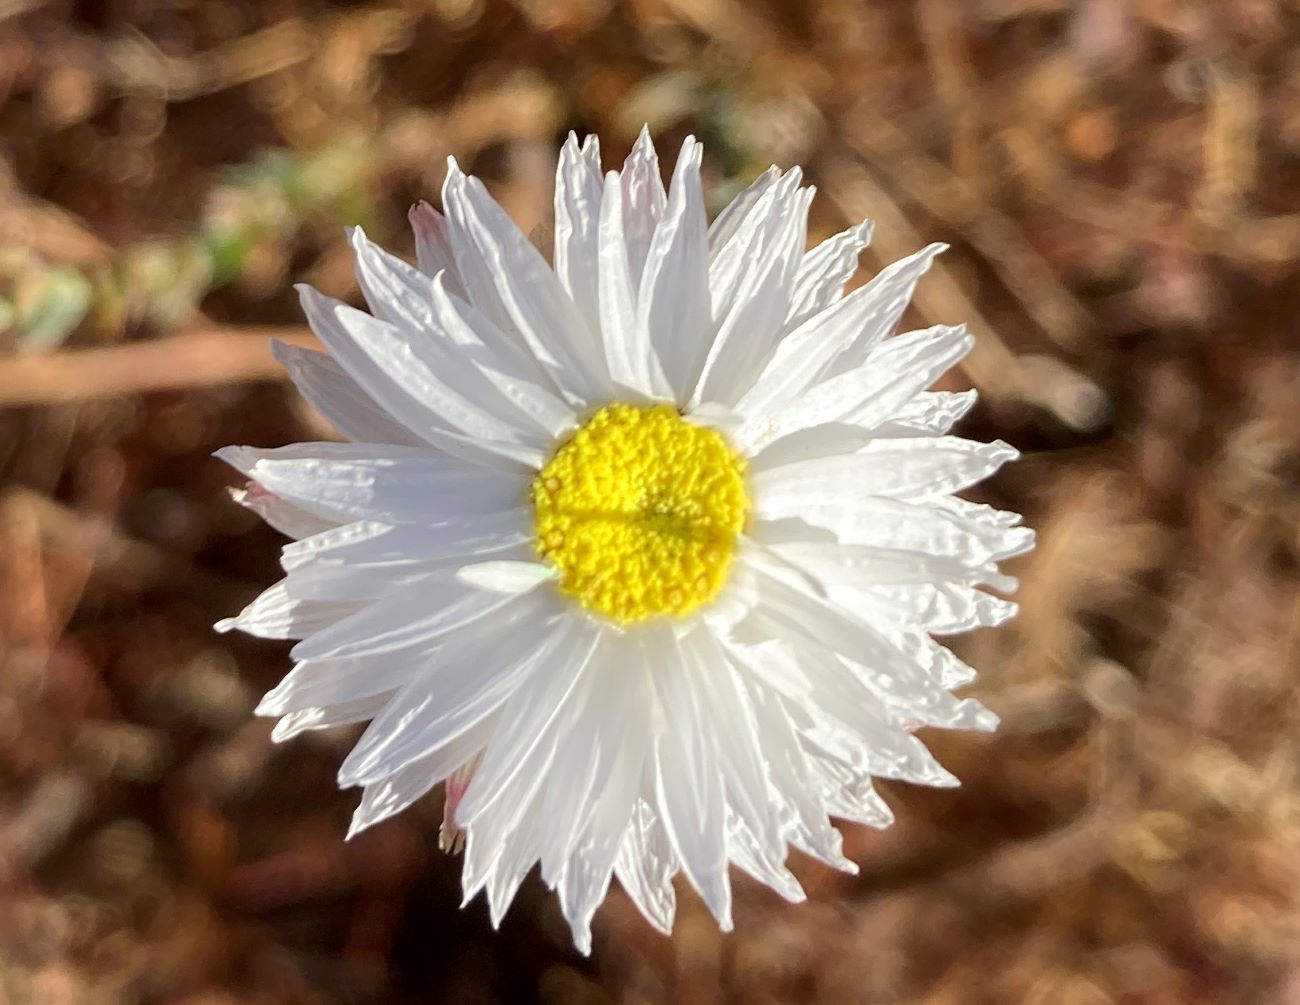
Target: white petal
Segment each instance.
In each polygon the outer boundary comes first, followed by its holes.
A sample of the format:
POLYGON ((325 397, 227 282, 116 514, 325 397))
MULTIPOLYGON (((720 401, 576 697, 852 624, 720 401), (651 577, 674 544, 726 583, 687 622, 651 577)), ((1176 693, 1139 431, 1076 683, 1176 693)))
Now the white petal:
POLYGON ((530 590, 544 582, 555 579, 557 573, 554 567, 540 562, 502 560, 484 562, 463 566, 457 572, 457 578, 461 581, 486 591, 507 594, 515 594, 530 590))
POLYGON ((454 397, 443 394, 444 385, 430 377, 424 366, 407 375, 400 358, 410 356, 411 348, 398 333, 380 321, 301 284, 297 288, 311 327, 332 355, 365 392, 395 418, 423 440, 448 453, 479 464, 513 465, 527 464, 533 457, 517 445, 480 438, 472 439, 449 426, 447 416, 432 405, 438 404, 455 414, 457 405, 454 397), (420 396, 427 391, 431 397, 427 400, 420 396))
MULTIPOLYGON (((783 227, 797 212, 803 200, 799 187, 802 177, 801 169, 796 168, 782 176, 777 176, 776 184, 768 185, 756 200, 733 225, 727 240, 719 246, 713 246, 714 232, 710 230, 712 260, 709 266, 709 283, 714 322, 720 322, 734 309, 738 293, 747 281, 752 281, 758 257, 775 255, 783 227)), ((781 323, 783 316, 768 320, 775 326, 781 323)), ((793 251, 797 257, 804 250, 801 244, 793 251)))
POLYGON ((277 743, 286 741, 302 732, 352 724, 370 719, 383 708, 389 696, 383 694, 327 707, 313 708, 290 713, 282 717, 273 729, 271 735, 272 741, 277 743))
POLYGON ((415 449, 372 445, 315 443, 265 450, 247 447, 225 447, 215 455, 282 497, 314 513, 340 520, 374 520, 387 523, 422 522, 433 518, 466 517, 478 513, 499 513, 515 509, 526 499, 526 480, 494 469, 472 466, 415 449))
POLYGON ((416 446, 425 442, 394 419, 363 391, 329 355, 271 339, 272 356, 283 366, 304 398, 346 437, 355 441, 416 446))
POLYGON ((856 873, 857 867, 842 854, 842 838, 827 820, 826 809, 817 792, 805 754, 789 718, 778 696, 763 684, 734 651, 729 651, 752 701, 759 732, 762 737, 768 770, 774 791, 780 794, 786 811, 785 830, 791 843, 829 865, 846 872, 856 873))
POLYGON ((737 195, 717 216, 709 227, 708 235, 711 256, 716 257, 743 224, 761 197, 781 176, 780 170, 774 165, 763 172, 748 186, 737 195))
POLYGON ((581 834, 585 833, 587 843, 607 854, 606 873, 610 870, 634 801, 648 749, 650 717, 645 714, 651 700, 648 678, 633 644, 613 633, 604 633, 601 647, 593 656, 592 669, 575 695, 572 721, 559 746, 553 771, 554 777, 545 794, 543 813, 553 823, 541 852, 543 880, 554 885, 581 834), (614 819, 621 804, 622 821, 614 819))
POLYGON ((671 391, 647 331, 637 321, 637 284, 631 271, 627 241, 624 231, 623 186, 618 175, 612 172, 606 176, 598 236, 599 247, 598 302, 602 339, 611 377, 616 385, 648 398, 671 398, 671 391))
POLYGON ((615 873, 624 889, 650 924, 665 935, 671 934, 676 906, 675 892, 671 881, 678 868, 677 858, 659 815, 653 808, 653 770, 648 769, 642 784, 641 797, 636 804, 615 863, 615 873))
POLYGON ((524 594, 504 593, 475 589, 458 578, 453 570, 444 570, 441 574, 429 577, 418 590, 402 592, 332 625, 294 647, 291 655, 299 660, 360 656, 397 650, 434 642, 492 613, 500 620, 515 615, 556 617, 563 608, 551 591, 534 590, 524 594))
POLYGON ((725 803, 721 772, 711 741, 711 726, 683 679, 683 675, 709 672, 683 652, 671 631, 659 630, 646 633, 647 661, 665 727, 655 736, 656 797, 668 833, 685 872, 724 931, 731 928, 731 892, 727 872, 725 803))
POLYGON ((998 589, 1008 586, 991 564, 970 565, 954 557, 929 554, 921 551, 837 542, 777 542, 770 549, 828 586, 847 586, 856 588, 952 582, 970 585, 993 583, 998 589))
POLYGON ((446 285, 453 294, 462 299, 468 299, 468 295, 460 277, 446 219, 429 204, 421 201, 409 210, 409 218, 415 237, 418 267, 431 278, 443 273, 446 285))
POLYGON ((358 280, 378 318, 335 302, 333 315, 383 372, 412 396, 437 413, 444 427, 480 440, 526 445, 540 450, 548 446, 549 432, 521 422, 522 416, 483 370, 494 361, 479 349, 480 359, 445 333, 442 312, 434 309, 434 283, 367 241, 359 227, 352 234, 358 280))
POLYGON ((764 508, 790 506, 796 498, 810 501, 819 495, 853 492, 894 497, 923 495, 938 497, 967 487, 993 474, 999 467, 1018 456, 1018 452, 1003 441, 983 443, 953 437, 903 438, 874 441, 853 455, 796 462, 753 472, 752 481, 754 496, 764 508))
POLYGON ((653 236, 664 211, 666 200, 658 159, 648 128, 643 128, 620 173, 621 201, 623 213, 623 232, 626 245, 631 278, 634 288, 640 284, 653 236))
POLYGON ((897 411, 888 423, 876 429, 874 435, 914 436, 925 433, 936 435, 944 435, 971 410, 977 399, 977 392, 973 389, 960 392, 922 392, 897 411))
POLYGON ((1018 604, 991 595, 972 586, 950 583, 870 587, 857 593, 852 602, 859 603, 867 597, 888 601, 930 632, 939 635, 958 634, 980 627, 997 627, 1017 615, 1018 604))
POLYGON ((591 330, 598 331, 600 322, 598 284, 598 247, 603 183, 598 161, 593 168, 592 160, 579 149, 576 135, 571 132, 561 150, 557 171, 554 201, 555 217, 554 263, 556 274, 591 330))
POLYGON ((707 232, 699 172, 702 150, 692 137, 684 143, 676 165, 665 211, 655 230, 639 288, 637 324, 654 348, 678 403, 687 403, 703 364, 712 327, 707 279, 708 261, 707 232))
POLYGON ((908 550, 955 558, 973 566, 1018 555, 1032 548, 1035 534, 1026 527, 1000 527, 956 515, 927 501, 915 502, 841 492, 795 499, 793 494, 759 496, 754 512, 762 518, 754 523, 754 537, 769 544, 782 540, 825 540, 815 528, 826 528, 841 542, 908 550), (775 537, 778 525, 783 536, 775 537))
POLYGON ((339 785, 369 784, 452 740, 501 707, 534 667, 546 664, 566 640, 566 632, 554 630, 551 610, 527 612, 527 602, 516 601, 515 607, 533 616, 516 616, 517 627, 539 641, 534 648, 523 649, 505 632, 481 630, 465 634, 422 674, 392 698, 365 733, 339 770, 339 785))
POLYGON ((433 300, 439 323, 448 336, 494 387, 524 418, 528 419, 551 441, 573 427, 577 414, 543 367, 514 341, 466 302, 451 295, 440 276, 434 279, 433 300))
POLYGON ((785 846, 764 768, 764 754, 749 697, 735 678, 735 673, 722 648, 708 631, 695 631, 682 641, 683 648, 692 658, 696 673, 683 673, 683 679, 692 689, 695 703, 712 723, 715 749, 720 764, 727 803, 755 843, 754 852, 777 872, 785 857, 785 846))
POLYGON ((583 678, 600 637, 599 628, 576 618, 571 621, 561 644, 549 660, 541 664, 520 682, 501 710, 497 727, 487 747, 484 758, 457 810, 455 823, 466 828, 500 795, 506 784, 521 770, 533 775, 535 786, 540 786, 550 767, 533 756, 544 735, 553 731, 573 690, 583 678))
MULTIPOLYGON (((783 310, 789 302, 790 292, 806 239, 807 212, 813 195, 812 188, 800 191, 782 180, 763 197, 772 203, 766 220, 756 227, 741 254, 745 267, 729 304, 723 307, 714 291, 713 313, 719 324, 697 391, 698 400, 734 403, 742 397, 772 353, 784 328, 783 310)), ((731 243, 740 245, 744 230, 731 243)), ((793 171, 787 177, 798 181, 798 171, 793 171)))
MULTIPOLYGON (((634 826, 632 817, 651 748, 648 716, 631 713, 621 720, 616 717, 620 706, 614 697, 598 734, 604 742, 598 748, 590 770, 579 775, 586 784, 576 793, 566 780, 575 776, 562 771, 569 761, 556 761, 556 781, 549 787, 543 812, 553 821, 551 839, 542 849, 543 879, 558 885, 562 909, 571 926, 576 944, 583 952, 590 951, 590 920, 608 888, 611 874, 629 828, 634 826), (582 828, 570 836, 567 817, 551 814, 568 808, 582 828)), ((620 697, 627 697, 627 710, 646 709, 651 694, 642 666, 620 667, 629 684, 620 697)), ((560 753, 580 757, 584 743, 577 725, 560 753)), ((592 714, 597 715, 601 694, 593 694, 592 714)), ((621 677, 604 674, 610 683, 621 683, 621 677)), ((599 672, 592 677, 599 684, 599 672)))
POLYGON ((812 383, 863 364, 871 350, 892 331, 910 300, 919 279, 945 245, 935 244, 886 268, 871 281, 809 319, 784 338, 749 392, 740 401, 737 409, 759 421, 758 417, 774 415, 794 403, 812 383))
POLYGON ((295 597, 290 593, 286 582, 282 581, 264 592, 236 616, 218 621, 214 627, 220 633, 238 629, 258 637, 272 639, 300 639, 312 634, 357 611, 360 605, 353 603, 325 602, 295 597))
POLYGON ((806 900, 806 895, 794 875, 778 860, 774 861, 765 855, 758 841, 739 816, 729 808, 728 815, 728 845, 730 858, 738 867, 755 879, 771 888, 790 903, 800 903, 806 900))
POLYGON ((974 342, 963 327, 937 326, 890 339, 869 355, 866 362, 815 385, 802 394, 799 400, 773 416, 765 416, 756 424, 749 424, 737 435, 743 449, 754 450, 764 443, 800 430, 832 423, 846 423, 868 431, 890 420, 917 394, 928 387, 969 352, 974 342))
POLYGON ((873 228, 870 221, 865 221, 821 242, 802 257, 795 280, 786 321, 787 328, 795 328, 813 315, 826 309, 843 295, 843 287, 857 270, 860 253, 869 245, 873 228))
POLYGON ((431 657, 431 650, 377 658, 306 661, 298 663, 280 684, 265 694, 254 713, 261 716, 277 716, 314 707, 325 707, 395 691, 407 683, 426 666, 431 657))
POLYGON ((495 513, 476 514, 421 523, 390 525, 372 522, 356 522, 329 529, 285 546, 282 550, 281 565, 287 572, 312 562, 347 566, 376 565, 398 566, 452 559, 473 558, 527 543, 532 539, 530 511, 525 507, 495 513))
POLYGON ((444 188, 444 202, 457 246, 458 258, 475 306, 504 329, 515 332, 543 365, 562 378, 562 383, 589 401, 608 397, 612 389, 595 339, 549 265, 492 198, 477 179, 463 175, 452 162, 444 188), (460 251, 463 246, 477 255, 477 280, 471 280, 460 251))
POLYGON ((889 827, 895 821, 893 812, 875 789, 869 773, 836 756, 805 736, 802 740, 814 782, 832 815, 879 829, 889 827))

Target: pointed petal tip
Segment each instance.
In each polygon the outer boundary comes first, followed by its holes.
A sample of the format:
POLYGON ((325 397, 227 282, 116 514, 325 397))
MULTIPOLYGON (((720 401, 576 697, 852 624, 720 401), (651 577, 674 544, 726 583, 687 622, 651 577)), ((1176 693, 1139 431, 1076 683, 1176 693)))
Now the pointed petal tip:
POLYGON ((247 476, 251 477, 250 473, 256 465, 256 459, 253 455, 253 448, 242 445, 229 445, 212 452, 213 457, 229 465, 247 476))

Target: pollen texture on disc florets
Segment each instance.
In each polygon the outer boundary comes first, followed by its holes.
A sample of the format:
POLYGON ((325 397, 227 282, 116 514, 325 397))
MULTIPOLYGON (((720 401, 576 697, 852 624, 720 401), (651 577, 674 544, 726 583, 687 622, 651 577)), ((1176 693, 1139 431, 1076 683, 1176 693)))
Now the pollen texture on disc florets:
POLYGON ((532 483, 536 549, 560 571, 559 588, 589 609, 623 625, 662 614, 683 615, 713 599, 722 588, 748 504, 744 478, 744 462, 716 431, 687 423, 673 407, 613 404, 600 409, 567 441, 560 446, 532 483))

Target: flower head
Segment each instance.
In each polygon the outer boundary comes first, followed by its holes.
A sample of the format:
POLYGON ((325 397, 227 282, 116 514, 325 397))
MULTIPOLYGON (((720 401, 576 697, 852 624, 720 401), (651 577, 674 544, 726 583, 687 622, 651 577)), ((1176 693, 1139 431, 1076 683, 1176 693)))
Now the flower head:
POLYGON ((294 669, 257 709, 280 720, 273 735, 371 720, 338 774, 340 785, 364 788, 352 833, 398 812, 446 780, 445 843, 465 841, 464 894, 485 890, 497 921, 534 862, 558 895, 579 947, 590 948, 590 922, 614 875, 654 926, 672 928, 675 874, 682 871, 724 927, 730 927, 730 864, 797 901, 804 895, 784 863, 790 846, 851 872, 830 816, 883 828, 893 819, 872 777, 956 785, 913 733, 917 726, 991 730, 997 719, 977 702, 951 694, 975 674, 931 637, 1003 622, 1015 607, 981 588, 1014 589, 995 563, 1033 546, 1017 517, 953 496, 1015 456, 1012 448, 948 436, 975 396, 926 390, 971 347, 960 326, 892 335, 918 281, 942 246, 929 246, 844 295, 870 229, 862 224, 805 251, 809 190, 797 170, 765 172, 708 226, 700 187, 700 145, 687 139, 665 192, 650 137, 644 133, 621 171, 602 175, 596 140, 566 142, 556 176, 554 265, 539 254, 475 180, 450 164, 440 214, 425 204, 412 210, 418 269, 351 233, 368 314, 303 286, 302 305, 327 353, 277 345, 277 354, 304 395, 352 441, 219 452, 251 480, 239 498, 295 540, 283 549, 284 579, 220 628, 294 640, 294 669))

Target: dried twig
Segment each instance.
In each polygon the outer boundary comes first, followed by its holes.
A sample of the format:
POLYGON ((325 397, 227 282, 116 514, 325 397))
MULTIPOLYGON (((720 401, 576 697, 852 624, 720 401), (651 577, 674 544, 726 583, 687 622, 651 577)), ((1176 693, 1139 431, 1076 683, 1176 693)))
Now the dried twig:
POLYGON ((27 355, 0 360, 0 407, 60 403, 119 395, 283 377, 283 370, 271 357, 267 341, 271 336, 293 344, 312 346, 316 344, 305 328, 295 326, 234 328, 215 326, 196 329, 170 338, 103 348, 71 351, 48 355, 27 355))

